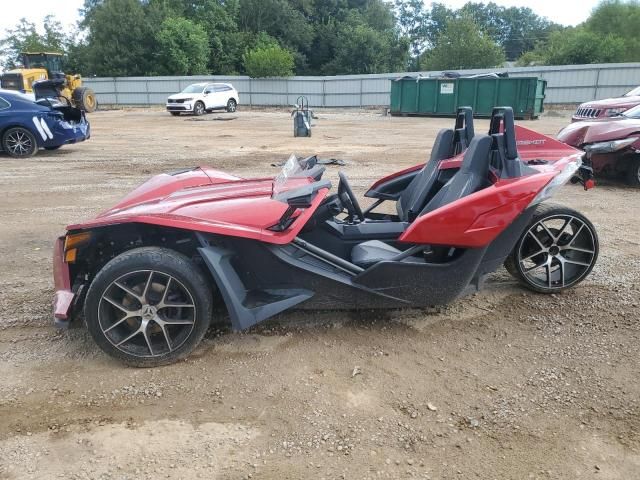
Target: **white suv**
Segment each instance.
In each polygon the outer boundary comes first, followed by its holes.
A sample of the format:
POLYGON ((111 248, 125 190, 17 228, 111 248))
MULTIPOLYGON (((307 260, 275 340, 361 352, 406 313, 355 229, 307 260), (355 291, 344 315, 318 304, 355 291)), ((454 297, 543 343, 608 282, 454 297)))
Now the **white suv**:
POLYGON ((231 84, 221 83, 197 83, 188 86, 180 93, 169 96, 167 100, 166 107, 167 111, 175 116, 180 115, 181 112, 188 112, 197 115, 201 115, 208 111, 225 108, 228 112, 235 112, 239 101, 239 96, 237 91, 231 84))

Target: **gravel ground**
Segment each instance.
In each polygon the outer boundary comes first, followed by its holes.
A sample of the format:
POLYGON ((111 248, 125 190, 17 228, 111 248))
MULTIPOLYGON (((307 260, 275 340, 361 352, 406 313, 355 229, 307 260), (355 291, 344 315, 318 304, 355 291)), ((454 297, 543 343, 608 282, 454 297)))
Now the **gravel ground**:
MULTIPOLYGON (((0 456, 0 479, 189 479, 196 478, 337 479, 420 478, 443 479, 631 479, 640 478, 639 293, 640 289, 639 220, 635 207, 640 192, 609 182, 589 192, 567 185, 556 200, 583 211, 598 228, 601 244, 600 261, 585 283, 561 295, 542 296, 521 289, 503 269, 492 275, 485 291, 436 310, 288 313, 241 335, 212 330, 196 353, 180 364, 154 369, 128 369, 100 352, 82 328, 56 332, 50 321, 52 241, 67 224, 97 214, 154 173, 197 164, 208 165, 243 176, 273 175, 276 170, 269 165, 293 152, 347 160, 344 168, 359 195, 379 176, 424 160, 437 130, 452 120, 384 117, 376 112, 321 112, 311 139, 293 139, 287 111, 216 113, 200 118, 174 118, 159 110, 100 111, 91 115, 93 139, 21 161, 2 156, 0 226, 0 456)), ((567 111, 524 124, 543 133, 554 134, 569 120, 567 111)), ((337 167, 329 167, 328 177, 337 181, 337 167)))

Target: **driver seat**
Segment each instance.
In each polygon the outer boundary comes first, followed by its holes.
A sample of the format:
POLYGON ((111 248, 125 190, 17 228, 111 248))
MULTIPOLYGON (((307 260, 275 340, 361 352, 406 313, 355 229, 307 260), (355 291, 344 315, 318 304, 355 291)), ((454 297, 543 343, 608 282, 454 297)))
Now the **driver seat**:
MULTIPOLYGON (((489 185, 488 175, 491 156, 492 138, 487 135, 478 135, 472 140, 465 154, 460 169, 445 186, 444 185, 419 214, 422 215, 460 199, 489 185)), ((403 252, 379 240, 372 240, 355 245, 351 252, 351 262, 363 268, 367 268, 383 260, 391 260, 403 252)), ((404 261, 411 261, 411 257, 407 257, 404 261)))
POLYGON ((397 215, 402 222, 411 222, 418 216, 428 200, 433 196, 434 186, 437 182, 439 175, 439 166, 442 161, 453 157, 465 151, 468 147, 475 134, 474 130, 473 113, 471 107, 460 107, 457 112, 455 125, 455 129, 443 129, 439 131, 434 142, 429 160, 409 184, 401 194, 396 203, 397 215))

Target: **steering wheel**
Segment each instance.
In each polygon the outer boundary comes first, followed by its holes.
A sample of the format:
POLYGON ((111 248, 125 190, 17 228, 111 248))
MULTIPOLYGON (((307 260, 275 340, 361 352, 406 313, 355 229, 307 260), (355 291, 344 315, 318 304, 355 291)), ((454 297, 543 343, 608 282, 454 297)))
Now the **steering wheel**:
POLYGON ((358 202, 351 188, 345 175, 341 172, 339 172, 339 176, 340 182, 338 188, 338 196, 343 207, 346 208, 348 215, 348 221, 351 222, 357 217, 360 221, 364 221, 364 215, 358 202))

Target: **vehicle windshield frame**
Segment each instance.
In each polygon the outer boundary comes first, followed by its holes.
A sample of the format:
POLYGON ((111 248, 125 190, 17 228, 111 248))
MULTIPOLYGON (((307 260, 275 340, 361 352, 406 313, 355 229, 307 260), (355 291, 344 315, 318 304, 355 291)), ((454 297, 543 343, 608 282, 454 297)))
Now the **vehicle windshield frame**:
POLYGON ((640 119, 640 105, 631 108, 622 113, 621 115, 627 118, 634 119, 640 119))
POLYGON ((636 87, 630 91, 624 94, 624 97, 640 96, 640 86, 639 86, 637 87, 636 87))
POLYGON ((197 84, 192 84, 188 86, 179 93, 188 93, 192 94, 203 93, 207 85, 206 84, 196 83, 197 84))

